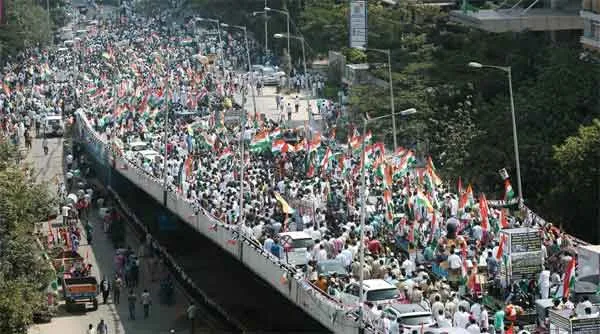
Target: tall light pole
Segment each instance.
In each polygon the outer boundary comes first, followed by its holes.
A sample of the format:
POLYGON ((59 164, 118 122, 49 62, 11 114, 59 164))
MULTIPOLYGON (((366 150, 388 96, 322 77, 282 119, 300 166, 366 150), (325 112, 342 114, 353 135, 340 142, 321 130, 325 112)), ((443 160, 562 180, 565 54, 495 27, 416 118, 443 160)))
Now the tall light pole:
MULTIPOLYGON (((240 169, 240 186, 239 203, 240 217, 239 223, 241 227, 244 222, 244 184, 245 162, 245 149, 244 145, 245 125, 245 106, 243 106, 240 128, 240 152, 241 156, 240 169)), ((220 25, 226 28, 229 27, 243 30, 244 34, 246 50, 248 70, 250 74, 250 90, 251 90, 253 106, 255 118, 257 117, 257 113, 255 96, 254 89, 254 79, 253 72, 251 68, 251 63, 249 47, 247 35, 247 28, 243 26, 230 25, 223 23, 220 25)))
POLYGON ((512 124, 514 151, 516 166, 516 170, 518 187, 519 207, 521 208, 524 200, 523 197, 521 175, 520 166, 519 149, 517 132, 515 110, 513 93, 512 82, 512 75, 510 66, 504 67, 505 66, 484 65, 480 63, 476 62, 469 62, 467 66, 474 68, 491 68, 500 70, 507 73, 509 90, 512 124))
POLYGON ((395 109, 393 83, 391 67, 391 50, 387 49, 381 49, 363 48, 363 50, 368 51, 378 52, 387 55, 388 65, 389 88, 390 90, 390 102, 392 119, 393 139, 394 151, 397 150, 397 133, 396 128, 395 109))
MULTIPOLYGON (((267 11, 254 11, 253 14, 253 16, 260 15, 258 14, 263 14, 264 22, 265 40, 264 47, 265 53, 265 57, 267 56, 268 52, 268 24, 267 19, 268 21, 267 11)), ((268 0, 265 0, 265 6, 267 1, 268 0)))
POLYGON ((225 74, 224 53, 222 40, 221 31, 220 29, 221 25, 220 21, 217 19, 204 18, 200 17, 195 17, 195 22, 199 21, 203 21, 215 23, 217 27, 218 36, 219 44, 219 48, 221 52, 220 58, 221 62, 222 71, 223 75, 225 74))
POLYGON ((289 12, 281 10, 269 8, 270 7, 265 6, 265 9, 264 7, 265 12, 271 11, 276 12, 282 14, 286 16, 287 36, 287 42, 288 62, 289 69, 288 78, 288 87, 291 87, 290 79, 291 77, 292 64, 291 59, 290 38, 290 16, 289 12))
MULTIPOLYGON (((360 266, 359 279, 359 287, 360 285, 359 294, 359 325, 361 329, 364 329, 364 314, 363 309, 364 305, 364 294, 363 290, 364 272, 365 261, 364 252, 364 236, 366 213, 366 184, 365 161, 365 142, 364 137, 367 132, 367 125, 372 122, 386 118, 391 116, 395 116, 395 114, 388 114, 374 118, 365 117, 363 120, 363 139, 361 145, 361 167, 360 171, 361 175, 360 198, 361 203, 360 214, 360 235, 359 262, 360 266)), ((414 108, 410 108, 397 113, 398 115, 405 116, 413 114, 418 111, 414 108)))
MULTIPOLYGON (((274 37, 278 39, 282 38, 287 37, 289 42, 290 37, 291 38, 296 39, 300 41, 302 46, 303 69, 305 76, 307 73, 307 65, 306 61, 305 44, 305 40, 303 36, 292 36, 288 34, 287 35, 287 36, 283 34, 274 34, 274 37)), ((307 111, 309 119, 310 120, 312 116, 311 114, 310 105, 310 101, 308 97, 306 98, 307 106, 307 111)))
MULTIPOLYGON (((167 205, 167 194, 168 190, 167 179, 167 175, 168 143, 168 134, 169 112, 169 93, 171 69, 171 59, 170 55, 167 55, 167 70, 166 77, 167 81, 165 86, 166 104, 165 108, 164 125, 164 148, 163 171, 163 199, 164 205, 167 205)), ((183 174, 182 177, 186 177, 183 174)))

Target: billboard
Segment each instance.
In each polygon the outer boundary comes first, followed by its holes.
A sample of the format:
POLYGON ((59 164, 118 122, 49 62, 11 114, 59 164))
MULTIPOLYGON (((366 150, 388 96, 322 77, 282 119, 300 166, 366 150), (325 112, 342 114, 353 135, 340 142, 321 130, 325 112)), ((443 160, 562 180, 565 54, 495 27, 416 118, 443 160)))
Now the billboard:
POLYGON ((350 48, 367 48, 367 1, 354 0, 350 0, 349 27, 349 32, 350 48))

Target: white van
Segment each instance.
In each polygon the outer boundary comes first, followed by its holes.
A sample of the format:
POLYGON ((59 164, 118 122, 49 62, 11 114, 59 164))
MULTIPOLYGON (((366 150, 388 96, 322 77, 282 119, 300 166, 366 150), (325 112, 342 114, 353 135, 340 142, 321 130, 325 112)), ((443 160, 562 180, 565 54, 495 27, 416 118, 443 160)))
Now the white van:
MULTIPOLYGON (((363 281, 363 291, 366 301, 370 302, 376 305, 389 303, 398 300, 400 293, 396 286, 382 279, 371 279, 363 281)), ((358 304, 360 293, 360 286, 359 282, 354 282, 347 285, 344 290, 340 295, 340 301, 345 305, 350 306, 358 304)))
POLYGON ((278 234, 280 241, 280 243, 284 250, 281 258, 289 264, 299 267, 306 266, 308 262, 307 252, 311 250, 315 244, 315 242, 309 234, 301 231, 297 231, 293 232, 284 232, 278 234))
POLYGON ((61 116, 57 115, 48 115, 43 120, 43 129, 46 136, 63 136, 64 132, 64 123, 61 116))

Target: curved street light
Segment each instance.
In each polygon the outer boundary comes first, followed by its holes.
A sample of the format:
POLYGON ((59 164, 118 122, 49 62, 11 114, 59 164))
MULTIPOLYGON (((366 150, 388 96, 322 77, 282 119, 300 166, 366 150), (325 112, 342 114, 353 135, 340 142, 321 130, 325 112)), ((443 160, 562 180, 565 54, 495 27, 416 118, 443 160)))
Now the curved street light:
POLYGON ((512 82, 512 74, 510 66, 502 66, 488 65, 482 64, 478 62, 469 62, 468 65, 469 67, 478 69, 485 68, 491 68, 503 71, 503 72, 507 73, 508 79, 510 102, 512 125, 514 150, 516 166, 517 181, 519 202, 519 207, 521 207, 523 203, 523 196, 522 187, 520 166, 519 149, 517 132, 515 110, 513 93, 512 82))

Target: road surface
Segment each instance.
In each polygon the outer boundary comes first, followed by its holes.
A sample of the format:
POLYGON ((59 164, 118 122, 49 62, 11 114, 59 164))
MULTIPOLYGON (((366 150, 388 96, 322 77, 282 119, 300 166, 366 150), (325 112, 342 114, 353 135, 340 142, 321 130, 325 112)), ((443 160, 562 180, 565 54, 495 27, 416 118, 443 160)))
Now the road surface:
MULTIPOLYGON (((135 321, 128 320, 127 303, 122 301, 126 298, 126 291, 122 291, 121 304, 116 306, 109 297, 109 304, 100 304, 98 310, 85 313, 67 313, 63 306, 59 306, 58 313, 50 323, 35 325, 30 328, 29 334, 78 334, 85 333, 89 324, 96 325, 102 318, 109 326, 109 334, 126 334, 169 333, 171 329, 175 329, 175 333, 189 333, 189 324, 185 312, 189 302, 183 291, 177 286, 175 296, 176 304, 172 306, 161 305, 159 301, 159 282, 150 282, 149 275, 145 275, 143 262, 140 274, 140 284, 136 290, 138 296, 146 287, 151 293, 153 302, 148 320, 143 318, 140 304, 137 308, 137 317, 135 321)), ((33 165, 38 181, 49 181, 53 184, 62 182, 63 172, 63 138, 49 139, 49 155, 44 155, 40 140, 34 140, 32 150, 27 153, 26 161, 33 165)), ((113 257, 115 251, 107 235, 103 231, 99 223, 99 218, 92 219, 94 227, 92 247, 82 240, 79 252, 92 266, 93 274, 100 280, 103 276, 112 277, 114 273, 113 257)), ((215 328, 215 324, 202 319, 198 319, 196 328, 204 332, 215 328)), ((139 243, 134 234, 129 230, 126 234, 126 243, 136 249, 139 243)), ((43 231, 49 230, 46 222, 43 231)), ((93 212, 92 216, 97 217, 97 212, 93 212)), ((57 189, 51 185, 53 191, 57 189)))

